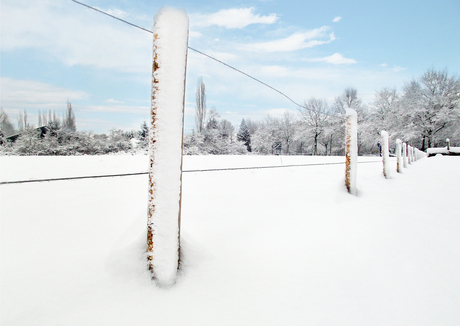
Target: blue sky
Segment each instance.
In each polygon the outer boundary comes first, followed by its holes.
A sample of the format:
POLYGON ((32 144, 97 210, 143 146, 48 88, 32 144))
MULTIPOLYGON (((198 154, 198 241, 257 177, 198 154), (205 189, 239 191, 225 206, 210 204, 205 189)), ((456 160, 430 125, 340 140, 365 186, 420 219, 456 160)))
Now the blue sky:
MULTIPOLYGON (((169 6, 185 9, 191 20, 189 45, 240 69, 273 86, 300 103, 312 97, 325 98, 330 103, 348 87, 355 87, 364 102, 372 102, 376 91, 384 87, 395 87, 400 91, 404 84, 431 68, 446 70, 452 75, 460 73, 460 0, 405 1, 401 0, 371 1, 293 1, 286 0, 179 1, 81 0, 84 2, 148 29, 152 28, 154 15, 161 6, 169 6)), ((148 121, 151 77, 152 35, 78 5, 69 0, 1 0, 1 106, 15 123, 19 110, 27 110, 30 123, 36 124, 38 110, 52 110, 64 114, 67 99, 72 103, 76 116, 78 129, 100 133, 114 129, 138 129, 143 121, 148 121)), ((190 51, 188 59, 185 126, 188 133, 194 126, 195 88, 200 75, 206 83, 208 108, 214 108, 221 116, 238 126, 242 118, 263 119, 266 115, 281 116, 286 110, 297 112, 297 107, 277 93, 228 68, 190 51)))

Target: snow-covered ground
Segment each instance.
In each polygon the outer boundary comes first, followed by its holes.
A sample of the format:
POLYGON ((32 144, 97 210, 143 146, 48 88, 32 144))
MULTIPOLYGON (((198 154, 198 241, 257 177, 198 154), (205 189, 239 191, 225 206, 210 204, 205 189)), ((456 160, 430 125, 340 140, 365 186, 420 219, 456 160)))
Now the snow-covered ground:
MULTIPOLYGON (((391 159, 391 180, 383 178, 382 163, 375 157, 357 159, 368 163, 358 164, 357 183, 358 197, 346 194, 344 183, 344 164, 266 169, 183 173, 182 237, 182 268, 176 285, 169 289, 159 288, 149 278, 145 258, 147 191, 147 175, 125 177, 1 185, 1 325, 340 325, 458 325, 460 320, 460 222, 459 203, 460 157, 438 156, 419 160, 397 175, 395 159, 391 159)), ((0 157, 0 181, 148 171, 148 156, 120 155, 116 156, 46 157, 0 157)), ((344 161, 341 157, 185 156, 184 169, 301 164, 344 161)))

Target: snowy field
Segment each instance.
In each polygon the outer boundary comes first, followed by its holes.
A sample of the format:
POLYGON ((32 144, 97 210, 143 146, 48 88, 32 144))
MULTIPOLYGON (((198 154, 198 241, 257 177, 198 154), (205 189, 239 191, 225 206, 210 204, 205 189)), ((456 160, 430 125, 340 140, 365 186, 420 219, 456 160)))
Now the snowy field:
MULTIPOLYGON (((360 158, 357 177, 358 197, 350 196, 344 191, 344 164, 233 171, 189 172, 183 175, 182 238, 182 265, 178 282, 170 289, 158 288, 146 272, 145 247, 147 192, 147 175, 123 177, 1 185, 1 325, 354 325, 460 325, 460 216, 459 205, 460 157, 435 157, 416 161, 400 174, 396 174, 396 163, 392 158, 391 179, 384 179, 378 157, 360 158)), ((1 181, 138 172, 147 171, 148 156, 113 156, 45 157, 0 157, 1 181)), ((184 170, 213 168, 343 162, 343 157, 185 156, 184 170)))

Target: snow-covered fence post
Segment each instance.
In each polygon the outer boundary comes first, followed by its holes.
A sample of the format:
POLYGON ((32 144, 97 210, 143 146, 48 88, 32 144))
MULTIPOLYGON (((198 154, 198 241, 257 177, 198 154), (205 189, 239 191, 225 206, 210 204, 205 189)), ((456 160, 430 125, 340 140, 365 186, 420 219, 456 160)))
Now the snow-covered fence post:
POLYGON ((450 139, 448 138, 447 137, 446 142, 447 151, 450 151, 450 139))
POLYGON ((149 182, 148 205, 147 238, 147 251, 148 267, 152 274, 152 278, 161 286, 169 286, 175 284, 180 257, 180 230, 181 208, 183 128, 185 91, 186 65, 188 46, 188 33, 189 19, 185 11, 169 8, 162 8, 155 17, 153 33, 153 65, 152 70, 151 121, 149 132, 149 182))
POLYGON ((389 148, 388 133, 382 129, 381 133, 382 153, 383 169, 383 173, 386 179, 390 177, 389 160, 389 148))
POLYGON ((405 143, 403 143, 403 167, 406 168, 408 167, 408 163, 407 150, 407 144, 405 143))
POLYGON ((349 193, 353 195, 357 194, 356 184, 357 164, 357 114, 355 110, 351 109, 346 109, 346 124, 345 147, 346 163, 345 180, 345 184, 349 193))
POLYGON ((407 147, 407 161, 410 163, 408 164, 412 164, 412 146, 410 145, 408 146, 407 147))
POLYGON ((398 173, 402 173, 402 160, 401 149, 402 141, 399 139, 396 140, 396 145, 397 163, 397 171, 398 173))

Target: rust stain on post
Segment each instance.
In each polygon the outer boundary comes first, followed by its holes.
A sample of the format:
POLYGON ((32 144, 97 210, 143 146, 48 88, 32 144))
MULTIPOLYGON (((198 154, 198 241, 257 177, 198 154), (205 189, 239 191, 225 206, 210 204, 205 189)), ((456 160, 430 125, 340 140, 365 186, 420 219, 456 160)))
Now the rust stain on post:
POLYGON ((346 145, 345 149, 346 155, 346 163, 345 180, 345 184, 348 192, 351 193, 351 180, 350 182, 351 176, 351 135, 350 131, 351 127, 351 119, 349 115, 346 119, 346 145))
POLYGON ((157 107, 155 103, 155 97, 158 91, 158 81, 156 77, 156 71, 160 68, 157 59, 157 48, 156 41, 158 38, 158 34, 154 34, 154 41, 153 49, 152 78, 151 101, 150 123, 149 143, 149 150, 153 150, 149 155, 149 167, 150 165, 149 174, 148 209, 147 232, 147 250, 148 268, 153 274, 153 239, 155 227, 153 221, 153 217, 155 210, 155 205, 153 204, 155 189, 155 182, 153 177, 152 170, 155 160, 155 152, 154 148, 156 141, 156 130, 157 120, 156 115, 157 107))

